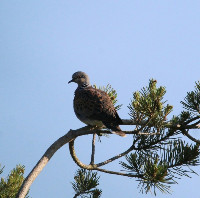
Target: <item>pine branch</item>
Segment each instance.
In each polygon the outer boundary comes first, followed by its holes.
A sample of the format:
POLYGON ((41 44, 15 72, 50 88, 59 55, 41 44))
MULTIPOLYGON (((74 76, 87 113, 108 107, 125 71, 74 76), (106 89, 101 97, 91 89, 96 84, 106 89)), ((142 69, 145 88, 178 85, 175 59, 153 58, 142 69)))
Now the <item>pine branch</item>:
POLYGON ((99 185, 99 176, 97 176, 97 172, 88 171, 84 169, 79 169, 76 173, 74 177, 75 182, 72 182, 72 186, 75 192, 76 193, 74 197, 77 197, 81 195, 92 195, 94 197, 99 198, 101 195, 102 191, 96 187, 99 185))
POLYGON ((197 113, 199 116, 200 112, 200 81, 194 83, 197 85, 195 86, 195 90, 190 92, 187 92, 187 94, 185 98, 184 97, 184 101, 181 101, 181 105, 182 104, 184 108, 193 113, 197 113))
POLYGON ((3 173, 4 165, 1 169, 1 163, 0 166, 0 173, 1 175, 3 173))
POLYGON ((151 125, 158 129, 163 126, 163 125, 167 118, 167 115, 171 112, 173 107, 172 106, 168 104, 165 107, 164 105, 166 101, 162 101, 166 92, 166 91, 165 87, 162 87, 162 86, 158 88, 156 87, 157 81, 153 79, 149 81, 149 85, 148 87, 144 87, 139 91, 133 93, 133 98, 131 102, 128 107, 130 111, 129 115, 130 115, 132 119, 138 122, 138 126, 141 121, 145 122, 143 121, 151 120, 151 125))
MULTIPOLYGON (((7 198, 7 197, 11 198, 15 198, 17 193, 18 192, 20 187, 24 180, 24 176, 23 176, 25 168, 23 167, 25 166, 17 165, 16 168, 13 169, 7 177, 8 178, 1 178, 0 185, 0 197, 3 198, 7 198)), ((0 169, 0 175, 3 171, 4 166, 3 168, 0 169)), ((29 193, 27 191, 26 198, 28 198, 27 194, 29 193)))
POLYGON ((198 140, 189 134, 188 131, 184 130, 182 130, 182 133, 188 137, 188 138, 194 142, 195 142, 200 145, 200 140, 198 140))
POLYGON ((162 192, 166 192, 170 193, 170 184, 174 184, 178 182, 175 181, 175 175, 191 177, 186 173, 195 173, 191 169, 185 170, 180 167, 185 166, 196 166, 200 164, 199 160, 199 156, 200 152, 199 149, 199 145, 189 145, 184 142, 180 140, 175 140, 161 146, 158 151, 156 150, 139 150, 136 152, 126 156, 126 162, 120 162, 123 168, 130 174, 135 174, 142 175, 142 177, 138 179, 140 188, 142 192, 148 193, 153 188, 156 195, 156 188, 162 192), (161 152, 160 154, 157 152, 161 152))
MULTIPOLYGON (((195 91, 188 93, 182 104, 189 111, 184 111, 178 116, 174 116, 171 120, 167 121, 167 117, 172 110, 172 106, 163 101, 166 90, 164 86, 156 87, 157 81, 152 79, 147 87, 142 88, 141 91, 133 93, 133 98, 130 105, 129 105, 131 120, 127 120, 123 119, 122 125, 136 125, 135 129, 131 131, 125 131, 126 134, 133 134, 133 145, 128 149, 120 154, 113 157, 98 164, 94 164, 94 157, 95 153, 94 148, 94 141, 90 165, 85 165, 77 158, 75 154, 72 154, 76 163, 82 168, 96 170, 106 173, 138 178, 143 189, 146 193, 153 188, 157 188, 163 192, 169 191, 170 187, 163 184, 165 183, 169 184, 176 183, 172 177, 175 173, 181 176, 189 176, 187 171, 182 169, 183 166, 198 164, 197 156, 199 156, 198 146, 199 140, 196 139, 189 135, 188 130, 193 129, 199 129, 200 119, 200 82, 196 83, 195 91), (127 154, 133 150, 142 153, 146 161, 143 160, 143 170, 135 165, 135 173, 125 173, 107 170, 99 168, 99 167, 111 162, 127 154), (170 149, 164 147, 176 138, 174 137, 181 132, 194 142, 198 143, 196 147, 186 146, 179 142, 178 147, 180 152, 176 154, 176 148, 172 146, 171 155, 169 155, 170 149), (168 152, 165 156, 168 161, 161 158, 158 154, 158 150, 168 152)), ((65 144, 69 142, 70 148, 73 143, 73 140, 79 136, 90 134, 110 134, 110 131, 89 127, 84 127, 84 128, 72 131, 72 130, 52 144, 25 180, 17 197, 24 198, 30 186, 34 180, 51 158, 56 151, 65 144)), ((120 108, 116 105, 117 99, 116 91, 109 86, 102 88, 108 93, 116 108, 120 108)))
MULTIPOLYGON (((86 126, 77 130, 71 130, 65 135, 54 142, 47 150, 27 177, 24 181, 22 186, 16 197, 17 198, 24 198, 30 187, 33 182, 54 154, 54 153, 64 145, 68 143, 79 136, 97 133, 98 134, 100 133, 111 134, 110 131, 97 129, 93 127, 86 126)), ((167 135, 172 136, 174 132, 175 133, 176 130, 180 130, 181 126, 179 126, 174 123, 168 122, 165 127, 169 128, 169 134, 167 135)), ((135 122, 137 121, 123 119, 123 124, 121 125, 134 125, 139 124, 135 122)), ((163 138, 157 140, 157 142, 154 142, 152 146, 157 145, 155 144, 159 142, 159 140, 164 141, 167 137, 168 136, 164 136, 163 138)), ((103 170, 98 170, 106 173, 115 174, 115 171, 106 172, 106 170, 102 169, 103 170)), ((130 131, 132 132, 127 132, 127 134, 133 134, 137 135, 138 131, 130 131)), ((135 142, 139 141, 138 138, 140 139, 142 135, 140 135, 133 141, 138 140, 135 142)), ((116 174, 124 176, 129 176, 129 174, 118 174, 116 171, 116 174)), ((141 121, 141 125, 145 124, 146 122, 141 121)), ((132 177, 141 177, 137 175, 136 175, 132 177)), ((197 126, 192 128, 197 129, 197 126)), ((184 127, 187 129, 187 126, 184 127)))

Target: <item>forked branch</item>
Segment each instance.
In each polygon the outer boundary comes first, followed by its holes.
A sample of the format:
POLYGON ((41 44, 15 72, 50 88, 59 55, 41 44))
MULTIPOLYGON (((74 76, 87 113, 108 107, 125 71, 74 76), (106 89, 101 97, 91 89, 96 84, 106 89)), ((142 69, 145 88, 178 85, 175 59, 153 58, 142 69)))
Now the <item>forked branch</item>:
POLYGON ((135 175, 129 174, 113 171, 108 170, 99 168, 99 167, 109 163, 129 153, 132 149, 132 147, 131 147, 126 151, 121 154, 118 155, 108 160, 107 160, 104 162, 97 164, 93 164, 87 165, 81 162, 78 158, 75 152, 74 145, 74 140, 73 140, 69 142, 69 148, 71 156, 75 163, 81 168, 83 168, 89 170, 96 170, 106 173, 118 175, 123 176, 131 177, 135 177, 139 178, 143 176, 141 175, 135 175))
MULTIPOLYGON (((72 141, 79 136, 97 133, 98 134, 102 133, 107 134, 111 134, 109 130, 102 130, 98 129, 88 126, 75 130, 70 130, 68 133, 61 137, 57 140, 49 147, 41 158, 26 178, 23 183, 16 197, 17 198, 24 198, 26 195, 31 185, 36 178, 46 165, 51 158, 55 153, 55 152, 63 146, 71 141, 72 141)), ((120 154, 101 163, 95 165, 91 164, 89 165, 85 165, 81 162, 78 164, 88 169, 94 169, 106 173, 119 175, 131 177, 140 177, 140 175, 132 175, 110 171, 104 169, 100 169, 99 167, 117 159, 125 155, 131 151, 132 147, 132 145, 128 150, 120 154)), ((146 125, 146 122, 143 122, 139 123, 132 120, 125 120, 124 118, 122 126, 123 125, 138 125, 142 126, 146 125)), ((182 130, 184 126, 174 126, 171 124, 166 122, 165 127, 167 128, 171 128, 174 130, 182 130)), ((153 133, 141 133, 137 130, 133 130, 135 131, 122 131, 128 134, 153 135, 151 134, 153 133)), ((190 128, 196 129, 200 127, 196 126, 189 126, 189 128, 187 124, 184 129, 192 129, 190 128)))

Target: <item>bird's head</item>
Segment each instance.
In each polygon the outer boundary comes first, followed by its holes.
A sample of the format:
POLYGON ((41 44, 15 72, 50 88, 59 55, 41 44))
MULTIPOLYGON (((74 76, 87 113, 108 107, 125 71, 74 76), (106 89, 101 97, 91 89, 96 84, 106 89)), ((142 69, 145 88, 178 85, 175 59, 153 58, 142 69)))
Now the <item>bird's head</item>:
POLYGON ((85 87, 90 85, 90 83, 88 75, 86 73, 79 71, 77 72, 75 72, 72 76, 72 81, 71 79, 68 83, 74 82, 78 84, 79 87, 85 87))

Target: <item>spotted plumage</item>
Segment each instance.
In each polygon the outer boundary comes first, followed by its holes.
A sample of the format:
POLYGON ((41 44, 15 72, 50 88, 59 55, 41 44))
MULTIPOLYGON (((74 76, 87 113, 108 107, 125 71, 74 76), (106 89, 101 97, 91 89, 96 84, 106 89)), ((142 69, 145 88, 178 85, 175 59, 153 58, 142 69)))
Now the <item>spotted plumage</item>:
POLYGON ((107 93, 99 89, 94 88, 90 85, 89 78, 87 74, 83 72, 77 72, 73 74, 72 79, 72 80, 68 82, 74 82, 78 84, 78 87, 75 92, 74 103, 74 109, 75 113, 79 120, 83 122, 88 125, 95 126, 103 126, 103 125, 112 130, 112 133, 116 133, 116 134, 121 136, 125 136, 125 133, 122 132, 118 124, 122 124, 122 121, 119 116, 110 98, 107 93))

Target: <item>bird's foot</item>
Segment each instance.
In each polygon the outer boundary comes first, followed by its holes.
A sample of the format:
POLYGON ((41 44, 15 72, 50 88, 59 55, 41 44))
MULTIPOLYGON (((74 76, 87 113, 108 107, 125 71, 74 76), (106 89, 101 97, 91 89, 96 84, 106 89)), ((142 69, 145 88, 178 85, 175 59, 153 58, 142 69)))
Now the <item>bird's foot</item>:
POLYGON ((89 125, 91 128, 91 130, 100 129, 104 128, 101 126, 93 126, 89 125))

